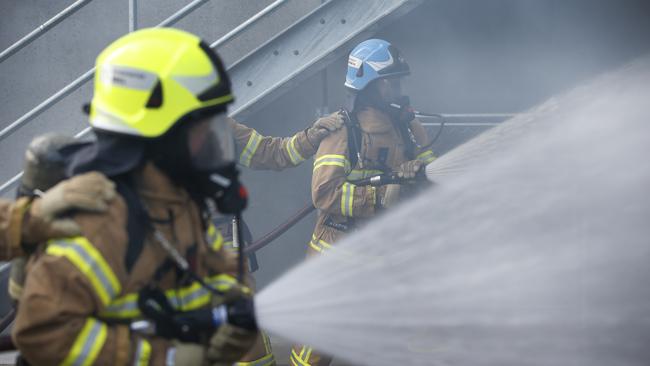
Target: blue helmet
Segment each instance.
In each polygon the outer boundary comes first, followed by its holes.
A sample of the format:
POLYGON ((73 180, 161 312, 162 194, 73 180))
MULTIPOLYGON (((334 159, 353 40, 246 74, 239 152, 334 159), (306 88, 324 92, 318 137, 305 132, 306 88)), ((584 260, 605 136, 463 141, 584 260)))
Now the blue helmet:
POLYGON ((406 75, 410 74, 410 69, 408 65, 400 55, 398 50, 387 41, 378 39, 369 39, 356 46, 349 55, 347 72, 345 86, 355 91, 359 91, 363 89, 372 81, 381 78, 406 75))

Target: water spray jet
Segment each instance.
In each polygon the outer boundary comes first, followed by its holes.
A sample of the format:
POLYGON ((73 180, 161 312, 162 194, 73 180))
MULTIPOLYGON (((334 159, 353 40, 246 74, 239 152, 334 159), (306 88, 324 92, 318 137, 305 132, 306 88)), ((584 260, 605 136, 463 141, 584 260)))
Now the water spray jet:
POLYGON ((510 120, 439 158, 427 168, 428 177, 438 184, 346 238, 325 255, 307 260, 264 289, 256 300, 259 326, 287 340, 309 344, 321 351, 357 365, 532 365, 647 366, 650 359, 650 289, 648 285, 650 256, 650 168, 646 156, 650 140, 647 101, 650 94, 650 57, 645 57, 619 70, 601 77, 510 120))

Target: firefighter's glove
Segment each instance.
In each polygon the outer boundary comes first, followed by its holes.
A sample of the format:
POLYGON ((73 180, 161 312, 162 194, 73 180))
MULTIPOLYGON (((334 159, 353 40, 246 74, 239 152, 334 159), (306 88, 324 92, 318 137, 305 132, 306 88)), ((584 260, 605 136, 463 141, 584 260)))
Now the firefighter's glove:
POLYGON ((167 364, 176 365, 199 366, 210 365, 206 362, 205 353, 205 346, 194 343, 189 343, 175 342, 173 346, 168 349, 166 359, 167 357, 167 364))
POLYGON ((62 181, 44 193, 41 197, 34 200, 29 211, 28 223, 23 230, 23 241, 27 243, 36 243, 57 237, 79 235, 80 227, 71 219, 60 216, 74 210, 101 212, 108 210, 108 204, 116 195, 114 183, 98 172, 91 172, 62 181))
POLYGON ((380 197, 381 203, 381 208, 389 208, 396 205, 399 200, 400 192, 400 184, 389 184, 379 188, 380 197))
POLYGON ((397 170, 398 177, 406 179, 414 179, 418 173, 424 165, 423 161, 417 160, 413 160, 402 163, 397 170))
MULTIPOLYGON (((259 334, 257 330, 251 330, 228 323, 223 323, 210 338, 206 354, 208 362, 212 366, 229 366, 241 359, 254 345, 259 334)), ((251 298, 252 294, 250 289, 235 283, 222 297, 213 299, 213 306, 217 306, 221 304, 234 302, 238 300, 251 298)))
POLYGON ((249 330, 226 323, 221 325, 210 339, 206 353, 207 359, 210 365, 215 366, 229 366, 238 361, 247 354, 249 350, 253 347, 258 336, 258 331, 249 330))
POLYGON ((315 146, 318 146, 322 140, 332 133, 342 128, 344 124, 344 120, 342 116, 339 112, 337 112, 321 118, 316 121, 311 127, 307 129, 307 137, 310 143, 315 146))

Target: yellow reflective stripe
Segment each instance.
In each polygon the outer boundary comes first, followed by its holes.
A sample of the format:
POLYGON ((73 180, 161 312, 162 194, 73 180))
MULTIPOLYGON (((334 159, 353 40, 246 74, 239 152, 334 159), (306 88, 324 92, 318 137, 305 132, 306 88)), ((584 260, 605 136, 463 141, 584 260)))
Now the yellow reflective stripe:
POLYGON ((238 249, 234 246, 234 242, 231 240, 229 241, 225 241, 223 244, 224 248, 226 248, 228 250, 233 250, 238 249))
POLYGON ((268 366, 275 365, 275 359, 273 354, 267 354, 261 358, 251 361, 242 361, 234 363, 235 366, 268 366))
POLYGON ((297 363, 300 366, 311 366, 308 362, 302 359, 302 355, 304 352, 304 346, 303 348, 300 355, 297 354, 293 348, 291 351, 291 358, 290 356, 291 361, 295 364, 297 363))
POLYGON ((210 294, 207 289, 204 289, 199 283, 195 283, 187 288, 183 288, 177 292, 177 297, 173 298, 172 302, 177 310, 184 311, 196 310, 210 303, 210 294))
MULTIPOLYGON (((198 309, 209 304, 211 299, 211 293, 197 282, 189 286, 178 289, 172 289, 165 291, 165 295, 175 309, 181 311, 186 311, 198 309)), ((104 319, 128 319, 137 318, 141 316, 139 308, 137 304, 138 298, 138 294, 128 294, 112 301, 100 315, 104 319)), ((221 274, 219 275, 204 279, 206 283, 220 291, 226 291, 238 282, 231 275, 221 274)))
POLYGON ((207 241, 210 247, 214 251, 219 251, 222 247, 224 243, 224 238, 220 230, 217 229, 213 224, 209 224, 207 232, 207 241))
POLYGON ((433 162, 436 158, 436 157, 433 152, 434 151, 428 150, 417 155, 416 159, 422 161, 427 164, 433 162))
POLYGON ((338 166, 343 168, 346 172, 350 170, 350 164, 345 155, 328 154, 321 156, 315 160, 314 165, 313 172, 323 166, 338 166))
POLYGON ((348 211, 350 216, 352 217, 354 214, 353 210, 354 196, 356 186, 352 184, 350 184, 350 198, 348 202, 349 209, 348 211))
POLYGON ((292 361, 292 365, 299 366, 310 366, 302 360, 298 354, 296 354, 295 350, 292 349, 291 351, 290 360, 292 361))
POLYGON ((341 205, 341 212, 343 216, 352 217, 353 215, 353 211, 354 193, 356 186, 353 184, 345 182, 342 186, 341 205))
POLYGON ((94 364, 97 357, 107 338, 107 325, 93 318, 88 318, 80 333, 76 338, 68 354, 61 364, 63 366, 84 366, 94 364))
POLYGON ((312 234, 312 238, 309 243, 309 246, 313 249, 319 252, 322 252, 322 248, 318 245, 318 242, 316 236, 312 234))
POLYGON ((121 291, 121 286, 116 276, 99 251, 84 237, 74 237, 65 239, 49 240, 46 252, 47 254, 68 259, 78 270, 87 277, 104 306, 106 305, 121 291))
POLYGON ((271 354, 272 352, 272 348, 270 340, 270 338, 266 332, 262 331, 261 332, 265 349, 265 351, 267 354, 271 354))
POLYGON ((138 298, 138 294, 132 293, 116 299, 111 302, 100 315, 103 318, 138 318, 141 314, 137 302, 138 298))
POLYGON ((322 248, 321 248, 315 243, 311 241, 310 240, 309 245, 310 247, 319 252, 322 252, 323 251, 322 248))
POLYGON ((352 181, 355 180, 366 178, 372 176, 383 174, 384 172, 380 170, 364 169, 354 169, 347 175, 347 179, 352 181))
POLYGON ((309 362, 309 360, 311 356, 313 349, 310 347, 306 349, 306 353, 303 358, 306 362, 309 362))
POLYGON ((309 243, 309 246, 315 250, 319 252, 322 252, 327 249, 331 249, 332 245, 328 243, 323 240, 319 240, 313 235, 312 234, 312 239, 309 243))
POLYGON ((141 339, 138 344, 135 359, 135 366, 145 366, 149 365, 149 361, 151 356, 151 344, 145 339, 141 339))
POLYGON ((341 204, 341 214, 344 216, 348 216, 347 213, 347 201, 349 193, 349 187, 347 183, 342 184, 341 204))
POLYGON ((219 251, 222 247, 224 243, 224 239, 222 234, 220 232, 217 234, 217 238, 211 243, 211 248, 215 251, 219 251))
POLYGON ((298 151, 295 145, 295 142, 298 136, 299 135, 294 135, 287 144, 286 149, 291 161, 295 165, 297 165, 305 160, 305 159, 298 151))
POLYGON ((332 248, 331 244, 328 243, 322 240, 319 240, 319 244, 325 249, 330 249, 332 248))
POLYGON ((239 158, 239 163, 247 167, 249 167, 254 154, 257 150, 262 139, 262 137, 260 134, 253 130, 249 139, 239 158))
MULTIPOLYGON (((219 274, 221 275, 214 276, 208 279, 206 282, 217 289, 221 291, 230 289, 234 285, 238 283, 235 277, 225 274, 219 274)), ((248 290, 247 288, 243 288, 244 291, 248 290)))
POLYGON ((234 98, 232 94, 228 94, 223 96, 205 101, 205 105, 211 106, 212 105, 217 105, 225 103, 225 102, 233 100, 234 98))

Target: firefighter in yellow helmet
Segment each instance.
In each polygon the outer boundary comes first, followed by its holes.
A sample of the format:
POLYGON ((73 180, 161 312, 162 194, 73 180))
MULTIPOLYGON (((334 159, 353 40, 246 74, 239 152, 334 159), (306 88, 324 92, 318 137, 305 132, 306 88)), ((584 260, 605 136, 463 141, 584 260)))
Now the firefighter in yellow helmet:
POLYGON ((122 37, 107 47, 97 58, 94 95, 90 108, 90 121, 96 140, 70 148, 67 170, 70 175, 99 170, 116 184, 118 194, 105 213, 76 212, 71 217, 81 229, 81 235, 50 240, 39 257, 30 264, 12 336, 26 362, 36 365, 228 365, 240 360, 259 336, 252 311, 251 292, 232 277, 237 267, 233 254, 211 235, 214 231, 207 219, 211 200, 221 211, 233 212, 243 209, 246 203, 245 190, 237 181, 232 129, 225 116, 227 105, 233 100, 228 77, 218 56, 196 36, 179 30, 161 28, 141 30, 122 37))

